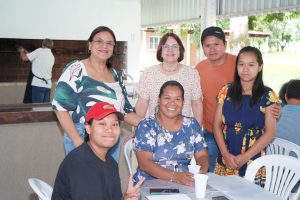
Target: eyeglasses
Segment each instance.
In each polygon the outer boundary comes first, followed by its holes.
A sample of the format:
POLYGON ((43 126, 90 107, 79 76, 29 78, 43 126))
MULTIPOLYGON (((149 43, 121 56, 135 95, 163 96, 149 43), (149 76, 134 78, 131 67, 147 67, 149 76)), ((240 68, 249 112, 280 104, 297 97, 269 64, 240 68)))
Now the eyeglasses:
POLYGON ((98 46, 105 46, 111 48, 113 48, 115 45, 115 43, 111 41, 96 40, 91 41, 93 42, 98 46))
POLYGON ((164 49, 177 49, 180 47, 176 44, 170 45, 166 44, 162 46, 164 49))

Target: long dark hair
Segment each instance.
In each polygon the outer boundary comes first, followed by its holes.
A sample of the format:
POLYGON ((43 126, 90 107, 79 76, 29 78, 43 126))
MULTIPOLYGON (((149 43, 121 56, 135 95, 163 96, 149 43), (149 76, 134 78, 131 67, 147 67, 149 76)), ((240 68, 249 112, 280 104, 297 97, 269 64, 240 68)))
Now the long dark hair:
MULTIPOLYGON (((255 54, 259 66, 263 65, 263 60, 262 55, 259 49, 258 49, 254 47, 249 46, 242 48, 239 52, 236 61, 236 65, 235 69, 234 82, 233 82, 231 90, 229 90, 229 96, 233 101, 234 105, 236 108, 240 107, 242 100, 242 87, 239 75, 237 69, 239 60, 242 53, 250 52, 255 54)), ((263 94, 264 90, 264 85, 262 77, 263 77, 263 68, 257 75, 252 88, 252 94, 250 102, 251 107, 258 102, 261 98, 263 94)))
MULTIPOLYGON (((111 57, 106 61, 106 64, 109 69, 113 67, 113 61, 115 56, 116 58, 117 52, 116 54, 117 48, 117 44, 115 35, 113 31, 109 28, 105 26, 100 26, 96 28, 92 31, 92 32, 88 39, 88 42, 92 42, 94 38, 94 37, 97 33, 104 32, 108 32, 112 35, 115 45, 113 49, 113 53, 111 57)), ((90 57, 90 53, 89 51, 89 55, 90 57)))
POLYGON ((179 54, 180 54, 177 60, 179 62, 180 62, 184 59, 184 55, 185 49, 181 40, 175 33, 166 33, 165 36, 164 34, 160 40, 157 50, 156 56, 158 61, 163 62, 163 59, 161 53, 162 55, 162 49, 164 44, 165 46, 166 40, 167 42, 168 37, 173 37, 171 38, 175 39, 179 46, 179 54))

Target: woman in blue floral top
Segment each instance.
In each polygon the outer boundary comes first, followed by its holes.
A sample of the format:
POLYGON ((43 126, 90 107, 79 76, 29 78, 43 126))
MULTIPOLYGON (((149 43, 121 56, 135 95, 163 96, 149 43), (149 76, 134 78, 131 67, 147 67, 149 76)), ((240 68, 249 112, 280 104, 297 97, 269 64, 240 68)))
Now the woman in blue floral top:
POLYGON ((190 163, 192 157, 194 156, 197 164, 201 166, 201 173, 207 172, 208 168, 208 155, 205 142, 202 133, 201 128, 196 119, 192 117, 188 117, 181 115, 184 99, 184 90, 181 84, 176 81, 167 81, 161 87, 158 99, 158 111, 156 115, 145 119, 140 122, 137 128, 135 136, 135 147, 138 163, 138 168, 136 173, 134 176, 135 181, 140 180, 143 176, 147 180, 157 178, 176 182, 182 184, 192 186, 194 183, 193 174, 189 173, 187 167, 190 163))
MULTIPOLYGON (((112 30, 107 27, 101 26, 93 30, 88 40, 89 57, 80 61, 73 61, 67 65, 58 81, 54 98, 52 104, 53 108, 62 127, 65 132, 64 137, 64 144, 66 153, 68 153, 83 142, 84 132, 85 117, 89 108, 97 102, 107 102, 114 105, 117 110, 125 115, 125 121, 130 124, 136 126, 140 120, 140 117, 133 112, 133 109, 128 100, 126 90, 121 78, 113 68, 112 64, 113 58, 116 53, 116 39, 112 30)), ((120 146, 119 142, 110 150, 110 153, 118 163, 120 146)))
MULTIPOLYGON (((215 173, 222 175, 237 175, 244 176, 248 165, 254 160, 264 154, 264 148, 271 142, 275 135, 276 124, 276 120, 272 113, 271 105, 279 101, 277 95, 269 88, 264 86, 262 78, 263 64, 262 54, 257 48, 248 46, 240 50, 237 58, 234 83, 223 86, 217 98, 218 103, 214 121, 214 135, 220 150, 215 169, 215 173)), ((257 175, 256 180, 257 184, 263 185, 265 178, 265 172, 263 167, 257 175)))

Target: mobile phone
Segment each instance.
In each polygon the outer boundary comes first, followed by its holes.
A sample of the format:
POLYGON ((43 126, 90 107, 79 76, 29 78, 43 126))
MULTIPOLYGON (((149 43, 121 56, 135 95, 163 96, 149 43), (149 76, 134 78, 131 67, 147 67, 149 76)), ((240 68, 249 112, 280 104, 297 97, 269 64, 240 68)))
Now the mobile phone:
POLYGON ((212 197, 212 200, 230 200, 225 196, 214 196, 216 197, 212 197))
POLYGON ((164 194, 175 193, 179 193, 179 189, 173 188, 150 188, 150 194, 164 194))

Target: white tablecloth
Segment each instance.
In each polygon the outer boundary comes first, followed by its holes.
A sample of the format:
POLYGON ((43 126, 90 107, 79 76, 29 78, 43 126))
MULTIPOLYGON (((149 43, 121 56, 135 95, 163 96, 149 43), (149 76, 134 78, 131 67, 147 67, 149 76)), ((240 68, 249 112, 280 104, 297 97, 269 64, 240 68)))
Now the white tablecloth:
MULTIPOLYGON (((208 183, 206 193, 205 200, 210 200, 216 196, 225 195, 228 199, 233 200, 280 200, 281 198, 266 190, 252 183, 245 179, 238 176, 220 176, 212 173, 208 173, 209 178, 208 179, 208 183)), ((151 188, 175 188, 179 189, 180 193, 186 194, 189 198, 193 200, 198 200, 195 196, 195 192, 193 187, 186 186, 178 184, 173 182, 156 179, 154 180, 150 180, 145 182, 142 187, 141 194, 143 200, 146 200, 146 196, 150 195, 149 190, 151 188)), ((168 199, 164 198, 166 200, 168 199)))

